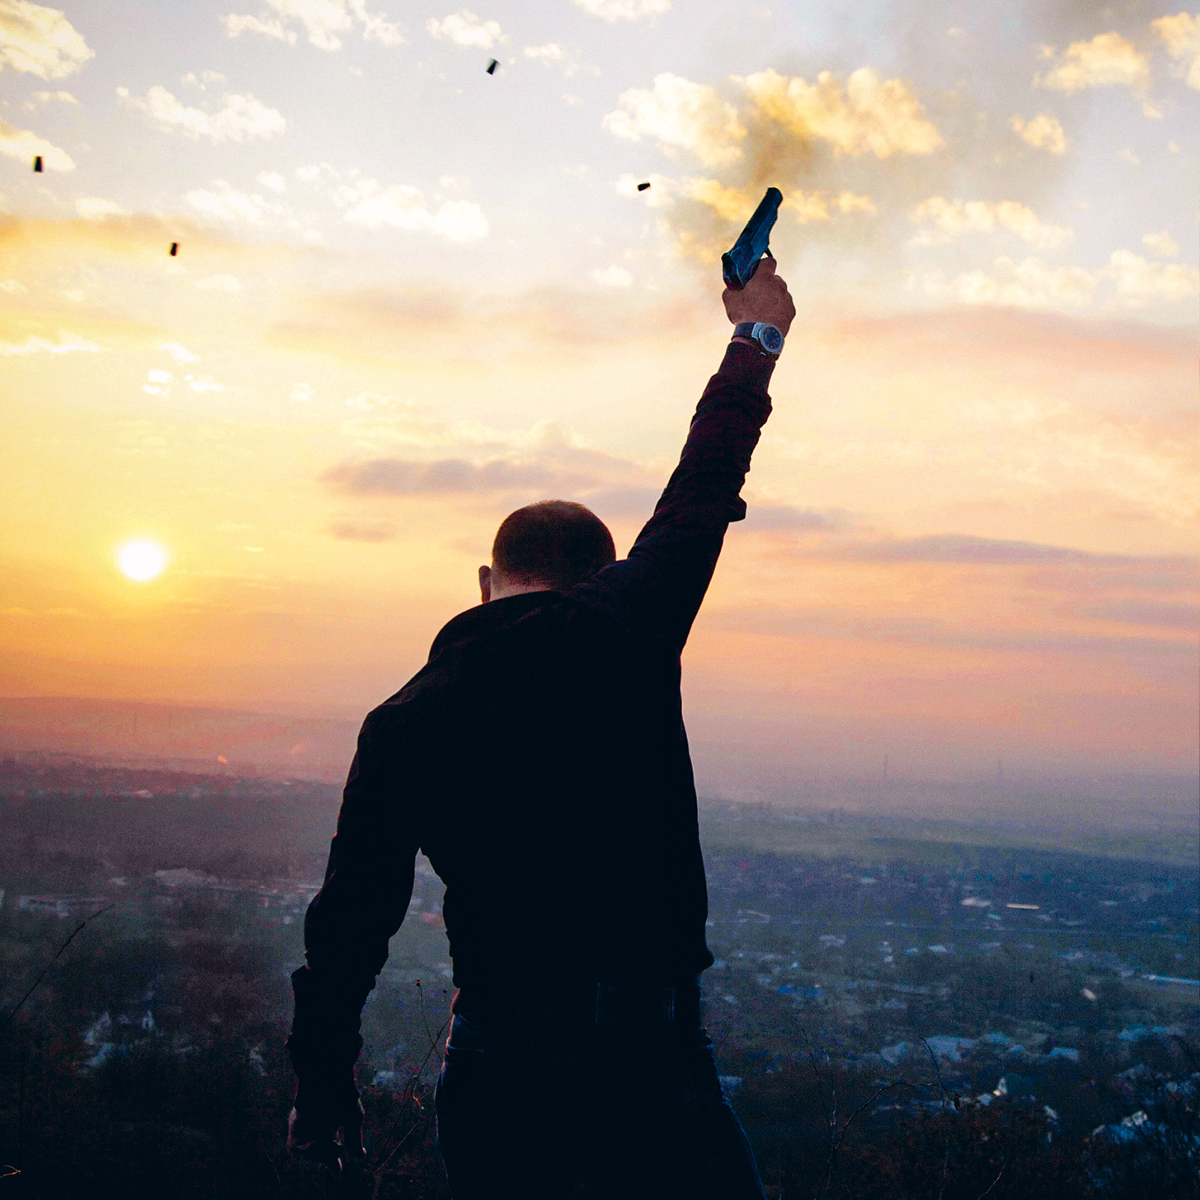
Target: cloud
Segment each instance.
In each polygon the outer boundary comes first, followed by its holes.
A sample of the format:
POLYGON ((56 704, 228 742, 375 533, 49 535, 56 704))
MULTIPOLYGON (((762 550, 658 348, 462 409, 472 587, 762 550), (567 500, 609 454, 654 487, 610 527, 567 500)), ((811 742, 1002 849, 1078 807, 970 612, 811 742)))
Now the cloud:
POLYGON ((143 385, 142 390, 145 394, 167 397, 170 393, 170 388, 174 381, 174 377, 171 372, 156 368, 147 371, 147 382, 143 385))
POLYGON ((1177 603, 1130 599, 1123 599, 1085 606, 1081 611, 1081 615, 1096 619, 1118 623, 1195 632, 1200 625, 1200 605, 1193 603, 1177 603))
POLYGON ((1184 558, 1106 554, 1038 543, 955 534, 945 534, 903 539, 891 539, 814 552, 818 555, 859 561, 945 563, 967 565, 999 565, 1044 566, 1057 565, 1178 569, 1183 565, 1192 567, 1192 561, 1184 558))
POLYGON ((1115 31, 1098 35, 1091 40, 1071 43, 1054 68, 1037 81, 1043 87, 1070 93, 1093 87, 1106 86, 1127 86, 1139 94, 1147 88, 1151 79, 1148 58, 1115 31))
POLYGON ((850 515, 840 510, 810 510, 788 505, 775 505, 750 502, 747 506, 747 515, 741 528, 755 532, 832 532, 846 528, 851 522, 850 515))
POLYGON ((185 381, 191 390, 198 393, 219 392, 224 390, 224 385, 205 375, 198 376, 186 375, 185 381))
POLYGON ((203 91, 211 84, 223 83, 227 81, 226 76, 218 72, 210 70, 205 70, 198 76, 192 71, 181 77, 181 82, 189 86, 197 87, 203 91))
POLYGON ((572 77, 578 73, 580 68, 571 55, 559 45, 555 43, 549 43, 542 45, 524 47, 523 54, 527 58, 542 62, 546 66, 557 67, 568 78, 572 77))
POLYGON ((385 522, 355 521, 335 521, 327 528, 330 535, 339 540, 354 541, 368 543, 379 543, 395 539, 396 531, 394 526, 385 522))
POLYGON ((741 158, 742 152, 737 143, 746 136, 746 130, 739 122, 735 108, 720 97, 713 87, 694 83, 669 72, 655 76, 653 89, 629 89, 618 98, 620 108, 603 118, 603 127, 616 136, 634 141, 647 137, 655 139, 668 154, 681 148, 709 167, 727 165, 741 158))
POLYGON ((449 15, 439 21, 433 18, 427 19, 426 28, 433 38, 449 40, 462 47, 490 50, 500 42, 506 39, 499 24, 494 21, 481 21, 477 15, 466 10, 449 15))
POLYGON ((1076 307, 1089 304, 1095 294, 1099 280, 1097 274, 1077 266, 1051 267, 1038 258, 1028 258, 1019 263, 1001 256, 993 264, 994 275, 980 270, 960 274, 948 281, 940 271, 927 272, 912 278, 910 286, 928 295, 954 299, 967 304, 999 305, 1032 308, 1076 307))
MULTIPOLYGON (((222 19, 228 36, 235 39, 244 32, 256 33, 294 45, 297 39, 297 33, 288 27, 278 18, 260 18, 250 15, 229 14, 222 19)), ((319 38, 309 38, 324 49, 337 49, 341 44, 339 40, 322 33, 319 38)))
POLYGON ((183 104, 160 84, 151 88, 144 99, 132 96, 127 88, 119 87, 116 92, 126 105, 144 113, 163 131, 180 130, 192 138, 207 138, 217 143, 230 141, 235 142, 268 138, 286 133, 287 121, 277 110, 265 106, 252 95, 225 94, 223 108, 214 114, 183 104))
POLYGON ((944 142, 907 83, 900 79, 884 80, 869 66, 851 72, 844 85, 828 71, 821 72, 813 85, 800 78, 786 78, 770 68, 749 76, 742 81, 758 117, 777 122, 803 142, 818 140, 831 144, 837 153, 855 156, 869 151, 881 160, 896 153, 926 155, 940 148, 944 142))
POLYGON ((229 37, 238 37, 242 32, 256 33, 294 46, 297 39, 296 24, 303 27, 309 43, 325 51, 337 51, 343 45, 338 34, 349 32, 358 24, 364 39, 390 47, 405 43, 403 26, 389 20, 386 13, 373 12, 368 9, 365 0, 264 0, 259 16, 230 14, 221 19, 229 37))
POLYGON ((608 287, 622 288, 630 286, 633 282, 633 275, 627 270, 615 264, 604 269, 597 268, 590 273, 590 277, 598 284, 608 287))
POLYGON ((634 22, 662 15, 671 9, 671 0, 572 0, 574 5, 590 15, 595 16, 609 23, 624 21, 634 22))
POLYGON ((1054 249, 1070 240, 1074 233, 1069 229, 1042 223, 1033 211, 1016 201, 988 202, 984 201, 952 202, 935 195, 921 203, 910 215, 915 223, 929 225, 914 241, 920 245, 943 244, 954 241, 965 232, 991 232, 998 228, 1008 230, 1039 249, 1054 249))
POLYGON ((1167 230, 1159 233, 1152 233, 1143 235, 1142 240, 1143 245, 1153 252, 1163 257, 1174 258, 1179 256, 1179 247, 1167 230))
POLYGON ((287 184, 283 175, 277 172, 261 171, 255 179, 262 186, 279 194, 285 193, 287 189, 287 184))
POLYGON ((75 165, 72 159, 62 150, 30 131, 17 128, 0 117, 0 154, 30 163, 36 155, 42 155, 45 169, 59 171, 69 171, 74 169, 75 165))
POLYGON ((406 185, 385 186, 373 179, 358 179, 351 183, 339 185, 333 195, 334 202, 345 210, 345 220, 373 229, 386 225, 413 231, 426 231, 452 241, 465 242, 479 240, 489 233, 489 224, 480 207, 473 202, 458 200, 443 202, 436 212, 431 212, 420 189, 406 185))
POLYGON ((178 363, 191 363, 198 360, 196 355, 180 343, 168 342, 159 343, 158 348, 165 351, 178 363))
POLYGON ((580 485, 592 482, 589 478, 559 472, 539 463, 514 463, 504 459, 494 459, 477 465, 463 459, 446 459, 425 463, 393 458, 383 458, 353 463, 343 463, 325 472, 322 478, 341 491, 358 495, 386 495, 397 496, 510 492, 530 489, 577 490, 580 485))
POLYGON ((40 106, 53 101, 76 106, 80 103, 71 93, 64 90, 51 91, 41 90, 32 93, 28 99, 21 106, 24 111, 33 112, 40 106))
POLYGON ((1200 16, 1182 11, 1175 15, 1162 17, 1151 22, 1151 27, 1162 40, 1172 58, 1181 62, 1182 68, 1186 70, 1186 84, 1191 88, 1200 90, 1200 16))
POLYGON ((100 220, 111 217, 128 215, 127 210, 114 201, 100 197, 81 197, 75 201, 75 210, 80 217, 89 220, 100 220))
POLYGON ((7 67, 16 71, 34 74, 44 80, 64 77, 80 69, 95 53, 73 27, 62 11, 23 0, 0 0, 0 71, 7 67))
POLYGON ((1060 122, 1053 116, 1046 114, 1039 114, 1026 123, 1020 115, 1014 115, 1010 120, 1010 126, 1025 142, 1034 147, 1047 149, 1052 154, 1063 155, 1069 146, 1060 122))
POLYGON ((224 221, 241 221, 260 226, 270 217, 280 216, 283 211, 278 205, 258 195, 245 193, 233 188, 225 180, 217 180, 207 189, 195 189, 187 193, 185 198, 192 207, 207 216, 224 221))
POLYGON ((1118 299, 1127 307, 1142 307, 1155 301, 1177 301, 1200 293, 1200 269, 1185 264, 1150 262, 1130 251, 1121 249, 1111 254, 1109 265, 1101 272, 1112 281, 1118 299))
POLYGON ((759 606, 749 609, 707 609, 704 621, 707 628, 772 637, 826 637, 996 652, 1044 654, 1097 654, 1174 659, 1195 654, 1190 644, 1176 639, 1145 637, 1115 637, 1084 632, 1061 632, 1053 629, 1005 630, 988 627, 958 626, 941 618, 888 613, 865 617, 852 610, 827 607, 793 610, 759 606))
POLYGON ((49 342, 42 338, 31 335, 21 344, 0 343, 0 354, 22 356, 40 353, 59 354, 77 352, 96 352, 100 350, 99 346, 67 331, 60 331, 57 342, 49 342))
POLYGON ((197 281, 196 287, 201 290, 210 290, 223 291, 230 294, 242 291, 242 285, 236 277, 230 274, 220 274, 207 277, 197 281))

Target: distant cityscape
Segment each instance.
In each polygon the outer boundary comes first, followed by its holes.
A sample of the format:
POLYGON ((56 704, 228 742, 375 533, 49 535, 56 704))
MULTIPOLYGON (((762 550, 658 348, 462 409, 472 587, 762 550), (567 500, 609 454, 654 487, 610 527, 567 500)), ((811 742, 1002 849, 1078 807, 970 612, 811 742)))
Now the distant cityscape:
MULTIPOLYGON (((892 1089, 862 1119, 864 1137, 923 1114, 1028 1107, 1054 1136, 1122 1144, 1161 1131, 1164 1097, 1196 1094, 1200 1040, 1200 877, 1188 833, 1133 842, 1143 855, 1082 853, 1040 832, 830 812, 817 815, 711 802, 700 813, 710 896, 708 939, 717 961, 705 976, 706 1024, 715 1041, 725 1089, 737 1103, 761 1157, 785 1155, 777 1089, 812 1065, 892 1089)), ((25 756, 0 762, 0 801, 8 834, 0 852, 0 1012, 10 1012, 48 963, 51 969, 24 1002, 19 1019, 30 1030, 53 1027, 64 1068, 101 1084, 118 1066, 162 1054, 184 1062, 219 1045, 265 1086, 288 1068, 278 1056, 291 1009, 287 976, 302 960, 302 916, 319 885, 339 798, 337 786, 312 781, 216 775, 25 756)), ((360 1082, 398 1098, 431 1081, 452 984, 439 880, 422 857, 410 910, 364 1013, 360 1082)), ((548 947, 544 977, 529 980, 531 995, 554 995, 548 947)))

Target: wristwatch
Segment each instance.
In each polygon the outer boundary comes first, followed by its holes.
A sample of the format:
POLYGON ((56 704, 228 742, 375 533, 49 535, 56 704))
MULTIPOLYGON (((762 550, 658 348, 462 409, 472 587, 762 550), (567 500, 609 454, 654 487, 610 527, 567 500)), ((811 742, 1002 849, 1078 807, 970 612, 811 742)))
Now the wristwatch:
POLYGON ((733 338, 741 337, 750 339, 758 343, 763 353, 775 358, 781 353, 784 343, 784 336, 778 328, 771 324, 760 322, 743 322, 734 326, 733 338))

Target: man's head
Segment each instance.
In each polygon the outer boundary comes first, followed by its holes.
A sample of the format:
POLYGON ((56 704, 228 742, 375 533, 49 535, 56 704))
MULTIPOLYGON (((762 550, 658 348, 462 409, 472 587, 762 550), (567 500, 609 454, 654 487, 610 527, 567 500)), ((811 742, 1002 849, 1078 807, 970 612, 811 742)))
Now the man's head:
POLYGON ((492 565, 479 567, 479 582, 483 602, 526 592, 548 590, 563 591, 589 579, 604 567, 615 561, 615 547, 608 528, 585 506, 568 501, 550 500, 526 506, 510 514, 499 527, 492 548, 492 565))

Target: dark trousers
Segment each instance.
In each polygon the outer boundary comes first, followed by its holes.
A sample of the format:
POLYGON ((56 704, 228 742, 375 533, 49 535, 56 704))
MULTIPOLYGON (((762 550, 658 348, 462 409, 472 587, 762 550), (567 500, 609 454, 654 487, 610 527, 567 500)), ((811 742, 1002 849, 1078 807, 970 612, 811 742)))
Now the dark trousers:
POLYGON ((764 1200, 764 1193, 747 1138, 719 1086, 710 1039, 698 1022, 698 1002, 681 1005, 680 1014, 634 1007, 625 1011, 559 1012, 537 1023, 517 1013, 464 1012, 458 1002, 436 1091, 437 1134, 454 1200, 497 1200, 518 1196, 525 1200, 764 1200))

